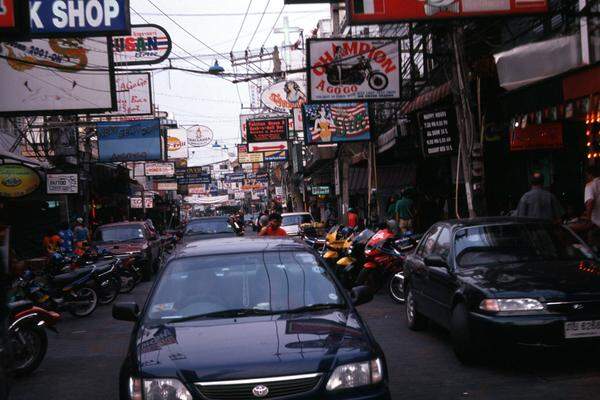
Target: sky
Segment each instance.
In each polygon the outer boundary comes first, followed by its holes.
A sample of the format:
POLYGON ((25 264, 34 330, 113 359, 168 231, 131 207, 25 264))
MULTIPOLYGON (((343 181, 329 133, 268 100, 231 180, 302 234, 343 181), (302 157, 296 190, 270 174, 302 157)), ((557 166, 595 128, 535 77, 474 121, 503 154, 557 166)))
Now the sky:
MULTIPOLYGON (((185 57, 185 60, 173 61, 173 65, 194 69, 206 70, 217 59, 226 72, 246 73, 246 69, 238 67, 235 72, 228 59, 230 51, 241 52, 247 49, 258 51, 262 45, 267 49, 283 43, 283 34, 272 32, 273 25, 277 29, 283 26, 284 18, 288 16, 289 26, 303 29, 306 37, 317 26, 318 20, 329 18, 329 6, 325 4, 284 5, 282 0, 222 0, 218 1, 176 0, 130 0, 132 24, 154 23, 166 29, 174 44, 170 58, 185 57), (175 22, 162 14, 160 10, 169 15, 175 22), (242 26, 246 9, 248 14, 242 26), (219 57, 213 50, 225 55, 219 57), (153 3, 160 9, 154 8, 153 3)), ((241 111, 241 105, 250 106, 250 84, 242 83, 237 85, 215 76, 194 74, 180 71, 160 71, 153 74, 155 102, 160 110, 169 112, 170 117, 176 119, 181 126, 204 125, 211 128, 218 143, 233 148, 240 140, 239 115, 249 110, 241 111)), ((189 166, 206 164, 227 158, 227 151, 208 146, 189 160, 189 166)), ((265 71, 272 71, 272 63, 266 62, 258 66, 265 71)), ((299 33, 291 33, 290 38, 293 44, 299 37, 299 33)), ((293 60, 301 61, 301 54, 295 54, 293 60)))

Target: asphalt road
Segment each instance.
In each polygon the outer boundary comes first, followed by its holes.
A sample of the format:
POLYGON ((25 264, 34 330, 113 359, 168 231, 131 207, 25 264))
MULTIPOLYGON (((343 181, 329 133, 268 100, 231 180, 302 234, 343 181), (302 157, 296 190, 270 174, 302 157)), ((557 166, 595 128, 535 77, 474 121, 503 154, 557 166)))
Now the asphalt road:
MULTIPOLYGON (((429 400, 472 399, 500 399, 504 400, 527 399, 570 399, 598 399, 600 391, 600 352, 584 349, 579 351, 547 349, 518 349, 510 351, 503 350, 491 355, 489 360, 477 366, 465 367, 456 360, 450 346, 448 334, 439 328, 431 327, 423 332, 411 332, 405 327, 404 307, 393 303, 385 294, 379 294, 372 303, 360 307, 360 311, 385 352, 390 373, 393 399, 429 400)), ((100 307, 94 315, 86 319, 75 319, 67 314, 59 326, 60 335, 50 334, 50 343, 47 356, 38 370, 31 376, 15 383, 10 400, 81 400, 105 400, 117 398, 117 382, 119 366, 124 356, 131 328, 130 323, 112 320, 110 307, 100 307)), ((132 297, 142 304, 149 288, 147 283, 135 288, 132 297)))

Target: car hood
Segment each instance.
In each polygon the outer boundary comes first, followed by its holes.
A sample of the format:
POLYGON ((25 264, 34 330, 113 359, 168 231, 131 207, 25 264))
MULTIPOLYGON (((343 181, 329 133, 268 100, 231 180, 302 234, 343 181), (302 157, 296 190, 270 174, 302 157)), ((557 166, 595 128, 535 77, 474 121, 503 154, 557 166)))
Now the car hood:
POLYGON ((141 252, 147 247, 147 243, 143 241, 134 241, 130 242, 119 242, 113 243, 109 242, 103 243, 105 242, 94 243, 94 246, 100 250, 104 250, 109 252, 113 254, 123 254, 135 252, 141 252))
POLYGON ((146 377, 177 377, 188 382, 228 380, 280 376, 328 371, 337 363, 350 362, 358 358, 367 359, 372 355, 371 343, 356 315, 343 311, 325 312, 320 313, 250 317, 231 319, 205 320, 139 328, 137 339, 137 352, 142 374, 146 377))
POLYGON ((464 268, 457 273, 465 281, 481 289, 495 294, 499 297, 529 296, 542 297, 548 300, 583 297, 591 296, 600 298, 600 264, 596 261, 538 261, 532 262, 512 263, 481 267, 464 268))

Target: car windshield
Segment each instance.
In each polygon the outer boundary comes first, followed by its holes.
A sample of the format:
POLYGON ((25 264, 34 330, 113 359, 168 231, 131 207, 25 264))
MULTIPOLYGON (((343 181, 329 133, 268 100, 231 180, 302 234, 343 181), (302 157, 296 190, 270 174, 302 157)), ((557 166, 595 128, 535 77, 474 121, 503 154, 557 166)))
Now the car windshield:
POLYGON ((312 217, 308 214, 304 214, 300 215, 293 215, 283 216, 282 219, 282 226, 291 226, 298 225, 306 223, 311 223, 313 222, 312 217))
POLYGON ((99 242, 120 242, 134 240, 140 240, 144 239, 144 233, 141 227, 135 226, 125 226, 121 227, 101 228, 95 232, 94 241, 99 242))
POLYGON ((455 250, 457 266, 468 267, 507 263, 535 261, 570 260, 587 260, 594 259, 593 253, 568 230, 562 226, 547 224, 506 224, 467 228, 457 231, 455 238, 455 250))
POLYGON ((205 234, 233 233, 233 231, 231 227, 226 219, 210 219, 208 220, 198 220, 192 221, 187 225, 185 233, 186 235, 205 234))
POLYGON ((243 315, 259 315, 292 312, 312 307, 317 308, 341 308, 345 306, 345 302, 328 272, 317 260, 314 255, 307 252, 268 252, 228 255, 203 256, 174 260, 168 264, 150 301, 146 318, 150 321, 173 322, 180 320, 210 317, 233 317, 243 315))

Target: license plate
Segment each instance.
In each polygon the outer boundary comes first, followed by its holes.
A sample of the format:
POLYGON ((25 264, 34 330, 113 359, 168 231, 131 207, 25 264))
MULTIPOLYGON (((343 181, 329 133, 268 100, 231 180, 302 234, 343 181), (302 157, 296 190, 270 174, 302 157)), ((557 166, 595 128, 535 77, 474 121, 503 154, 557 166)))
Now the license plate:
POLYGON ((564 327, 565 337, 567 339, 581 338, 592 337, 600 337, 600 320, 593 320, 591 321, 578 321, 566 322, 564 327))

